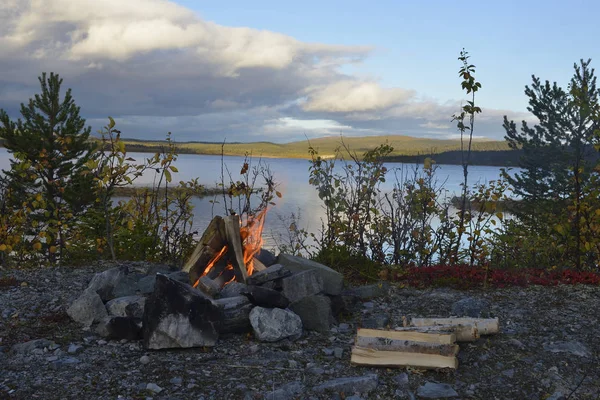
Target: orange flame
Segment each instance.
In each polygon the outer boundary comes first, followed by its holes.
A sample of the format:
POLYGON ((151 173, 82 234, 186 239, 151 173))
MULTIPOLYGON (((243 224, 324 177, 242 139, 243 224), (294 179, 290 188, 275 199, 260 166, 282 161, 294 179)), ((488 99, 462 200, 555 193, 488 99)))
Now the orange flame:
MULTIPOLYGON (((267 209, 265 209, 253 216, 245 214, 240 219, 240 232, 243 249, 243 256, 246 267, 247 275, 251 275, 254 271, 254 264, 253 260, 255 255, 260 251, 263 243, 262 235, 267 209)), ((207 275, 209 272, 222 257, 224 257, 228 250, 228 246, 226 244, 210 261, 207 265, 202 275, 203 276, 207 275)), ((230 270, 234 267, 229 262, 225 270, 230 270)), ((196 281, 193 287, 197 287, 200 281, 196 281)), ((227 283, 235 280, 233 278, 227 283)))

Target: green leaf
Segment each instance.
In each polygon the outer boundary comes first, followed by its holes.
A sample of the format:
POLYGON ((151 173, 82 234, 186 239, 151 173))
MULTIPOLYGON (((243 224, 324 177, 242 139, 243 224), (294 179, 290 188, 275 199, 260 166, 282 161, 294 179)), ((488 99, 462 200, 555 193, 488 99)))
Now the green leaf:
POLYGON ((167 169, 165 169, 164 172, 166 180, 166 181, 170 183, 172 179, 172 177, 170 171, 167 169))
POLYGON ((115 124, 116 125, 114 120, 113 118, 109 116, 109 118, 108 116, 110 122, 109 123, 108 128, 110 129, 114 128, 115 124))

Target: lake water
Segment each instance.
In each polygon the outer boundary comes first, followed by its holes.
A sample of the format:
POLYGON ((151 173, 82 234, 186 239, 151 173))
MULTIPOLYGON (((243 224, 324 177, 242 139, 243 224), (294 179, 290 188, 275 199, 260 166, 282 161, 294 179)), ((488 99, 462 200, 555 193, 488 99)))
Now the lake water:
MULTIPOLYGON (((286 231, 288 224, 280 220, 300 210, 301 216, 301 227, 316 233, 321 225, 321 219, 324 215, 321 203, 316 191, 308 182, 309 174, 309 161, 299 159, 263 159, 262 162, 268 165, 279 185, 278 189, 283 195, 281 199, 275 199, 276 206, 270 210, 265 223, 264 237, 267 247, 274 247, 276 239, 286 231)), ((221 156, 181 154, 175 164, 180 172, 173 175, 173 181, 187 180, 198 177, 200 183, 213 188, 221 179, 221 156)), ((194 199, 194 228, 201 234, 214 215, 224 215, 223 204, 211 204, 212 197, 199 198, 194 199)), ((439 165, 436 175, 440 182, 445 182, 444 186, 450 193, 459 194, 463 177, 461 165, 439 165)), ((469 166, 469 185, 479 182, 483 183, 498 179, 500 175, 500 168, 489 166, 469 166)), ((387 180, 382 186, 382 190, 391 190, 395 181, 391 171, 397 169, 412 170, 414 164, 387 163, 388 173, 387 180)), ((222 159, 230 171, 234 180, 240 179, 239 173, 243 162, 243 157, 226 156, 222 159)), ((9 155, 6 149, 0 148, 0 169, 9 169, 9 155)), ((135 185, 147 185, 152 183, 155 177, 153 173, 148 173, 138 179, 135 185)), ((128 155, 141 162, 145 158, 150 157, 149 153, 128 153, 128 155)), ((255 158, 252 163, 258 163, 255 158)))

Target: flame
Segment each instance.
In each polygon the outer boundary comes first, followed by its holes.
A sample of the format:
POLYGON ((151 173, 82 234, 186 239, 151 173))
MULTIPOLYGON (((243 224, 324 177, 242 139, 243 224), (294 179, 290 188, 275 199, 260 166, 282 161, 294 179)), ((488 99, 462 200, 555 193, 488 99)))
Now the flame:
MULTIPOLYGON (((240 232, 243 249, 243 256, 246 267, 247 275, 251 275, 254 271, 254 264, 253 260, 255 255, 260 251, 263 243, 262 235, 267 208, 254 215, 249 215, 245 214, 240 217, 240 232)), ((206 276, 209 272, 221 258, 225 256, 228 250, 228 246, 226 244, 209 262, 201 276, 206 276)), ((224 271, 233 270, 233 267, 229 262, 224 271)), ((198 279, 192 287, 197 287, 199 283, 198 279)), ((226 284, 234 280, 236 278, 231 278, 226 284)))
POLYGON ((242 237, 244 261, 247 270, 247 274, 251 276, 254 271, 254 264, 253 260, 255 255, 260 251, 263 243, 262 235, 267 209, 265 209, 254 216, 245 215, 246 217, 240 219, 241 226, 240 231, 242 237))

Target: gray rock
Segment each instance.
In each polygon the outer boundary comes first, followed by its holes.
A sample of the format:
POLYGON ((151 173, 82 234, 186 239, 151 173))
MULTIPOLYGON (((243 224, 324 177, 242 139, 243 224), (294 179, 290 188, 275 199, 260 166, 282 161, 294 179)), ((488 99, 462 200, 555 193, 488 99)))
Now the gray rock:
POLYGON ((245 283, 234 281, 229 283, 223 287, 219 294, 221 298, 225 298, 234 297, 240 296, 243 292, 247 291, 248 287, 245 283))
POLYGON ((41 349, 48 348, 56 344, 54 342, 46 339, 37 339, 34 340, 14 345, 11 349, 11 353, 16 354, 27 354, 32 352, 36 349, 41 349))
POLYGON ((109 316, 100 321, 95 330, 97 334, 107 339, 116 339, 137 340, 142 338, 142 323, 141 318, 109 316))
POLYGON ((488 301, 483 299, 479 299, 471 297, 467 297, 457 301, 453 304, 452 309, 452 315, 460 317, 470 317, 477 318, 486 317, 490 315, 489 309, 490 305, 488 301))
POLYGON ((418 388, 417 392, 417 396, 421 398, 433 399, 458 397, 458 393, 448 384, 440 383, 427 382, 418 388))
POLYGON ((343 349, 338 347, 339 348, 334 348, 334 355, 337 359, 341 359, 343 356, 343 349))
POLYGON ((161 387, 154 383, 148 383, 146 386, 146 390, 148 390, 154 393, 159 393, 163 390, 161 387))
POLYGON ((372 329, 381 329, 386 327, 389 323, 389 315, 385 314, 378 313, 378 314, 364 316, 362 320, 362 327, 372 329))
POLYGON ((151 349, 174 348, 185 348, 203 346, 215 346, 218 339, 220 326, 223 316, 221 308, 202 293, 189 285, 176 281, 161 274, 157 274, 155 289, 151 296, 147 299, 143 319, 143 346, 151 349))
POLYGON ((277 262, 277 258, 272 252, 267 250, 263 248, 261 248, 261 249, 255 256, 259 261, 267 267, 269 267, 273 265, 277 262))
POLYGON ((280 264, 275 264, 261 271, 254 273, 248 277, 247 282, 250 285, 261 285, 268 282, 291 275, 291 271, 287 269, 280 264))
POLYGON ((404 388, 408 388, 409 384, 409 377, 407 373, 402 373, 393 377, 393 380, 399 387, 404 388))
POLYGON ((576 341, 569 342, 558 342, 550 344, 545 344, 544 349, 553 353, 569 353, 576 356, 583 357, 591 357, 591 353, 589 349, 583 343, 576 341))
POLYGON ((89 327, 95 322, 99 322, 108 315, 104 304, 100 296, 95 291, 88 288, 75 300, 67 310, 67 314, 75 321, 85 326, 89 327))
POLYGON ((166 275, 170 278, 183 283, 190 284, 190 279, 189 272, 183 271, 177 271, 166 275))
POLYGON ((255 335, 260 341, 273 342, 288 338, 294 340, 299 338, 302 334, 302 322, 299 316, 289 310, 277 308, 271 309, 260 307, 254 307, 250 313, 250 321, 255 335))
POLYGON ((109 301, 114 298, 126 296, 130 295, 134 295, 137 289, 137 283, 134 277, 129 275, 129 270, 127 266, 121 266, 104 271, 95 275, 90 282, 88 289, 95 291, 99 295, 103 302, 109 301))
POLYGON ((229 297, 215 300, 214 303, 218 305, 222 310, 223 316, 223 320, 220 326, 220 333, 241 333, 250 331, 251 328, 249 316, 251 311, 254 307, 250 302, 246 296, 238 296, 236 297, 229 297))
POLYGON ((138 291, 142 294, 149 294, 153 292, 154 291, 154 287, 156 280, 156 276, 155 274, 143 277, 138 281, 136 286, 137 290, 138 291))
POLYGON ((308 296, 318 294, 323 291, 323 280, 312 270, 307 270, 292 275, 283 279, 282 278, 283 295, 292 303, 300 300, 308 296))
MULTIPOLYGON (((323 292, 329 295, 338 295, 341 293, 343 285, 343 275, 324 265, 304 258, 280 253, 276 261, 287 269, 293 272, 299 272, 309 270, 315 271, 318 276, 323 280, 323 292)), ((290 301, 294 301, 291 298, 290 301)))
POLYGON ((290 309, 295 313, 301 317, 303 328, 323 333, 328 333, 334 321, 331 306, 331 301, 326 295, 312 295, 295 302, 290 305, 290 309))
POLYGON ((144 365, 146 365, 150 363, 150 357, 146 355, 140 357, 140 363, 144 365))
POLYGON ((281 308, 286 308, 289 306, 290 302, 287 297, 280 292, 275 290, 264 287, 258 286, 249 286, 247 290, 241 293, 249 299, 251 303, 257 306, 265 307, 270 308, 274 307, 281 308))
POLYGON ((362 376, 338 378, 324 382, 324 383, 313 388, 314 392, 334 392, 338 393, 342 392, 347 395, 358 393, 365 394, 363 393, 368 393, 376 389, 378 385, 378 374, 369 374, 362 376))
POLYGON ((70 344, 67 350, 68 353, 71 354, 77 354, 83 347, 84 346, 74 344, 70 344))
POLYGON ((300 381, 296 381, 287 384, 278 389, 268 393, 264 396, 265 400, 291 400, 295 399, 305 391, 305 386, 300 381))
POLYGON ((106 308, 109 316, 142 318, 144 310, 145 302, 146 300, 144 296, 129 296, 117 298, 111 300, 106 303, 106 308))
POLYGON ((168 381, 172 384, 177 385, 181 385, 183 381, 184 380, 180 377, 175 377, 168 381))

